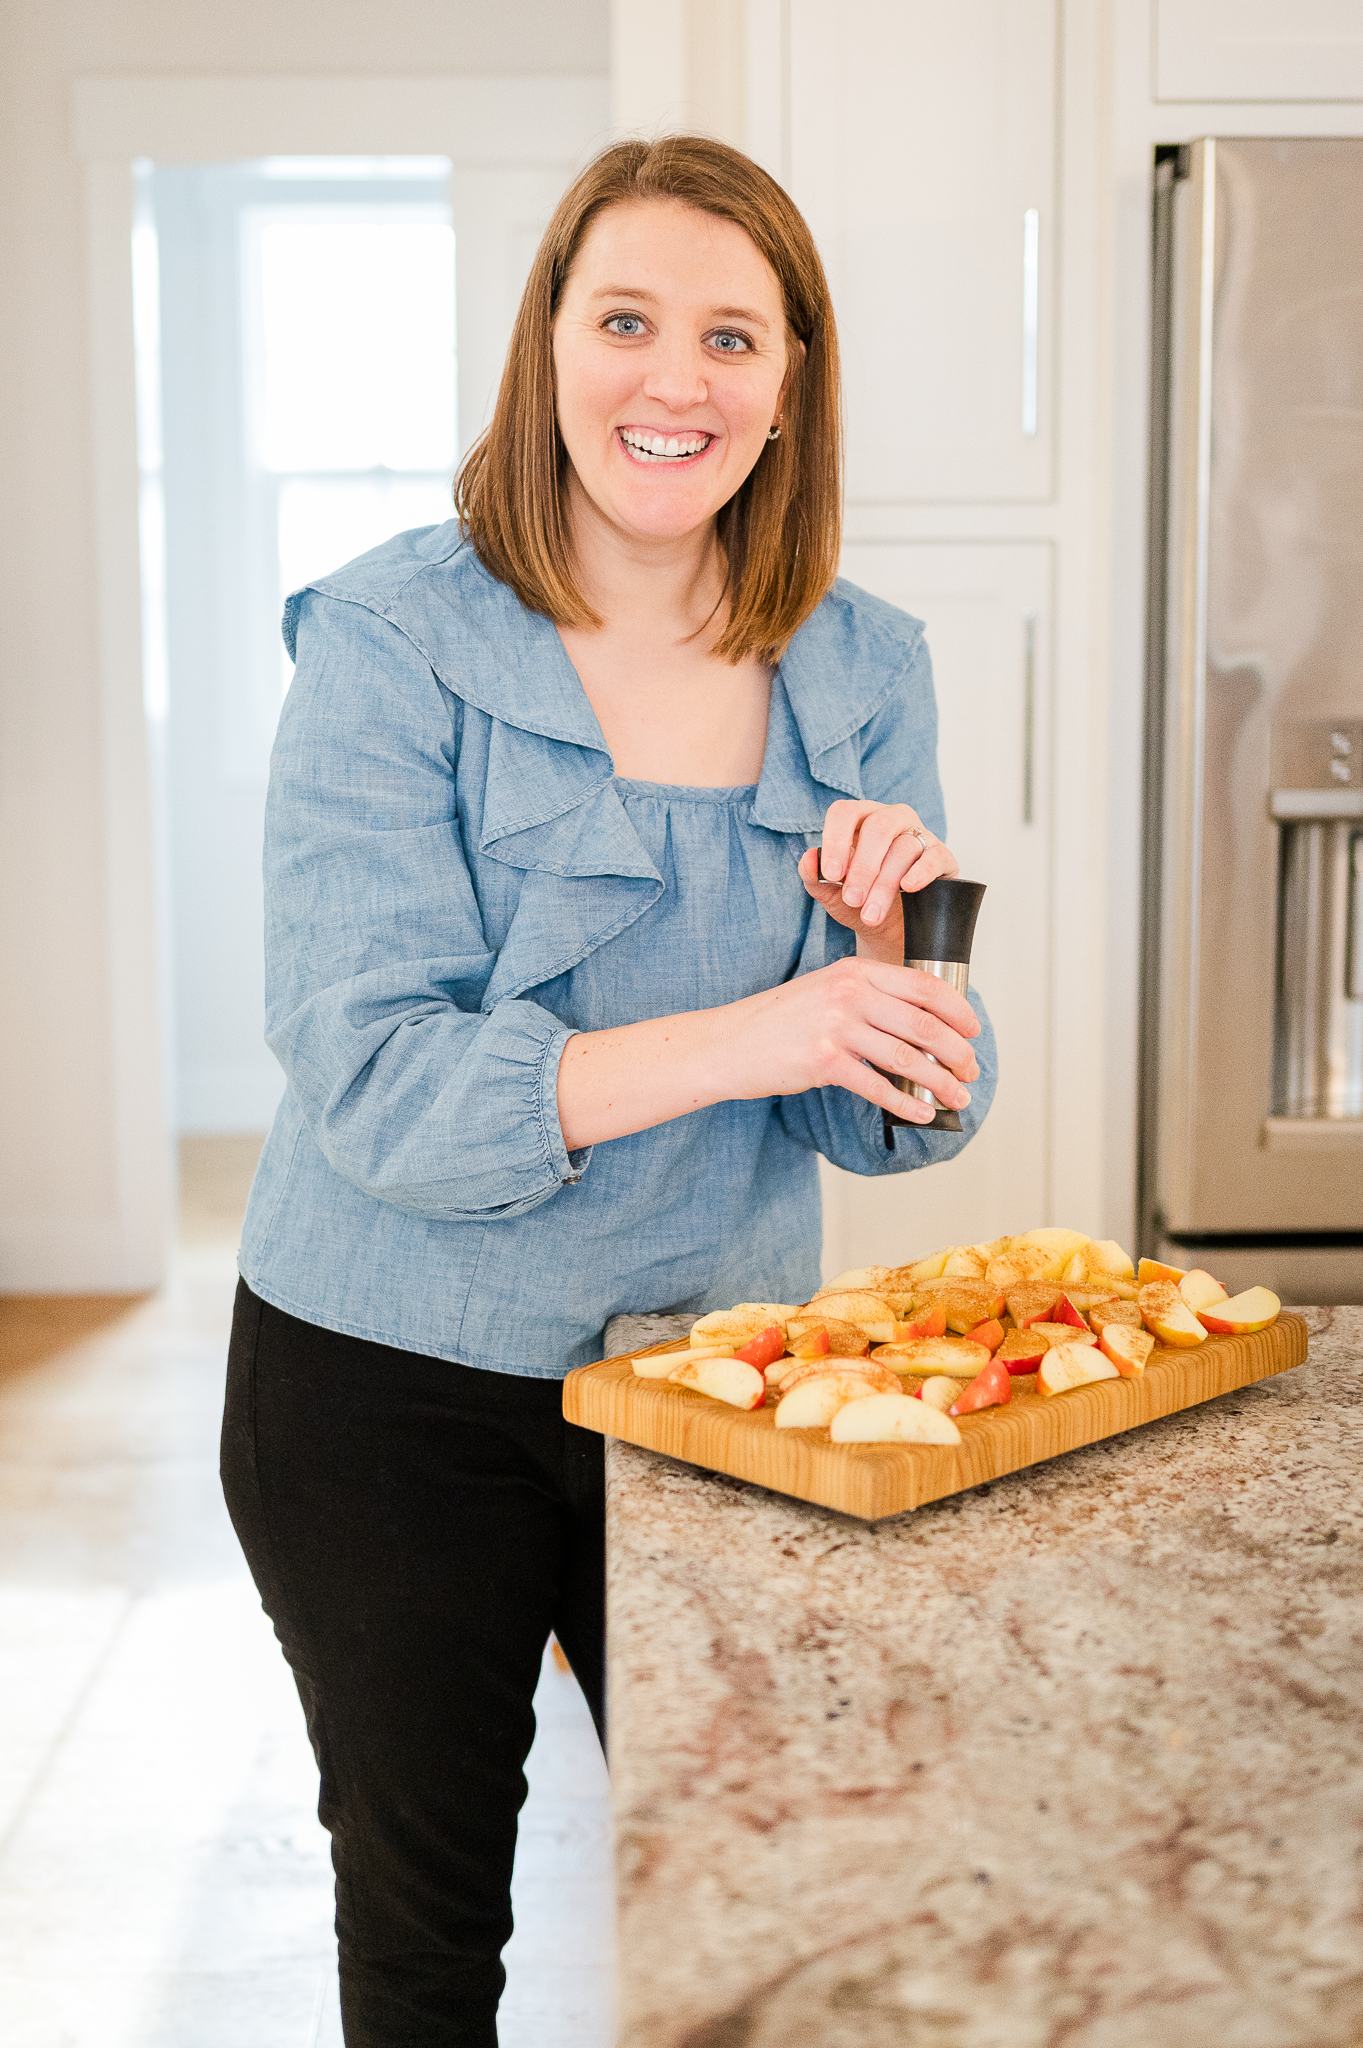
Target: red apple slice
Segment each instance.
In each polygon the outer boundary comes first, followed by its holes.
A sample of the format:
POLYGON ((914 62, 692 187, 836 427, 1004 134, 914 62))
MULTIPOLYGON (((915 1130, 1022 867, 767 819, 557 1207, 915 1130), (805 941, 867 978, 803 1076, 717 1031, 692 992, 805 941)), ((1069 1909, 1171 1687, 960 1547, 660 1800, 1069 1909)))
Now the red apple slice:
POLYGON ((790 1341, 790 1352, 796 1359, 811 1359, 827 1356, 831 1349, 830 1332, 825 1324, 809 1330, 790 1341))
POLYGON ((783 1328, 771 1324, 735 1352, 734 1357, 761 1370, 782 1356, 785 1350, 785 1338, 783 1328))
POLYGON ((992 1406, 1005 1404, 1011 1399, 1011 1379, 1007 1367, 994 1358, 958 1396, 949 1411, 951 1415, 958 1416, 992 1406))
POLYGON ((786 1395, 795 1387, 811 1379, 836 1375, 859 1374, 870 1389, 889 1392, 900 1391, 898 1376, 888 1368, 868 1358, 834 1356, 818 1360, 802 1361, 784 1360, 786 1370, 778 1382, 782 1395, 786 1395))
POLYGON ((995 1363, 1004 1365, 1011 1375, 1018 1376, 1034 1373, 1051 1346, 1047 1338, 1037 1334, 1034 1326, 1025 1330, 1016 1330, 1006 1336, 1004 1342, 995 1355, 995 1363))
POLYGON ((1266 1288, 1257 1286, 1198 1312, 1200 1320, 1207 1329, 1217 1334, 1249 1334, 1266 1328, 1276 1320, 1281 1308, 1280 1298, 1266 1288))
POLYGON ((710 1358, 696 1362, 688 1361, 676 1367, 669 1377, 672 1383, 689 1388, 743 1410, 752 1410, 762 1406, 766 1396, 766 1383, 763 1373, 753 1366, 731 1358, 710 1358))
POLYGON ((1177 1284, 1179 1293, 1194 1313, 1226 1301, 1227 1291, 1224 1286, 1203 1269, 1191 1269, 1177 1284))
POLYGON ((832 1416, 829 1428, 832 1441, 842 1443, 895 1442, 934 1445, 958 1445, 961 1440, 959 1431, 951 1418, 923 1401, 909 1401, 898 1395, 877 1394, 846 1403, 832 1416))
POLYGON ((906 1343, 929 1338, 944 1337, 946 1330, 946 1309, 939 1303, 937 1305, 914 1313, 910 1319, 897 1323, 891 1343, 906 1343))
POLYGON ((1116 1367, 1121 1376, 1137 1376, 1143 1373, 1155 1342, 1154 1338, 1147 1330, 1122 1323, 1108 1323, 1100 1332, 1098 1340, 1100 1350, 1116 1367))
POLYGON ((1159 1281, 1167 1281, 1177 1286, 1186 1271, 1151 1259, 1142 1258, 1137 1269, 1137 1281, 1141 1285, 1159 1281))
POLYGON ((1206 1340, 1206 1330, 1172 1283, 1165 1281, 1155 1281, 1142 1286, 1138 1298, 1138 1304, 1144 1323, 1161 1344, 1174 1348, 1189 1348, 1206 1340))
POLYGON ((966 1341, 984 1345, 991 1353, 995 1353, 1004 1341, 1005 1333, 1003 1326, 997 1319, 991 1319, 966 1332, 966 1341))
POLYGON ((1117 1367, 1094 1346, 1074 1343, 1059 1346, 1049 1352, 1042 1362, 1037 1375, 1038 1391, 1044 1395, 1052 1396, 1088 1383, 1118 1376, 1117 1367))
POLYGON ((1060 1293, 1059 1285, 1049 1283, 1030 1283, 1009 1291, 1006 1297, 1007 1310, 1019 1330, 1039 1321, 1050 1320, 1060 1293))
POLYGON ((1068 1293, 1063 1293, 1057 1303, 1052 1319, 1055 1323, 1061 1323, 1084 1332, 1089 1328, 1085 1317, 1068 1293))

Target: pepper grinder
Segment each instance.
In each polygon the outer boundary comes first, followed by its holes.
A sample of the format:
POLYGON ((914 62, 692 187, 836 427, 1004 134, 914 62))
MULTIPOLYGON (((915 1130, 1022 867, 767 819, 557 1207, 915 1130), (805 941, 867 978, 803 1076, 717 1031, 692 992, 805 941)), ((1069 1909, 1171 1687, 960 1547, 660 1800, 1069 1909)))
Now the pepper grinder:
MULTIPOLYGON (((970 956, 975 926, 986 885, 939 876, 918 892, 902 892, 905 965, 943 980, 964 997, 967 993, 970 956)), ((897 1089, 935 1107, 933 1121, 913 1125, 917 1130, 961 1132, 960 1113, 940 1105, 929 1087, 896 1075, 886 1076, 897 1089)), ((893 1146, 892 1130, 909 1121, 884 1112, 885 1144, 893 1146)))

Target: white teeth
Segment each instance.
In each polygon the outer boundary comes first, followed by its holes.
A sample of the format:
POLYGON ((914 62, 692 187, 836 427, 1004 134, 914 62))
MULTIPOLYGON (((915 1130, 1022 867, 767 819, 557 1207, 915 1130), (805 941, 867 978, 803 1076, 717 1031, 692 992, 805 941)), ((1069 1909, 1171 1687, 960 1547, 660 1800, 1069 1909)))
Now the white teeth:
POLYGON ((657 434, 651 435, 636 430, 621 429, 621 438, 637 458, 644 461, 661 461, 685 459, 702 452, 712 437, 703 435, 665 437, 657 434))

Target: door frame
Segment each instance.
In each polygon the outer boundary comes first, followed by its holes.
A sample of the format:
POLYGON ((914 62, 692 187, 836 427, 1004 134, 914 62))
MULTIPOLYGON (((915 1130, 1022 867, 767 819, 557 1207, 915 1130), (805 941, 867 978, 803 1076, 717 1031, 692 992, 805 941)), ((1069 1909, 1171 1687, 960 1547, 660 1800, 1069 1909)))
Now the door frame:
POLYGON ((87 78, 73 82, 71 109, 74 145, 84 169, 97 638, 103 909, 109 964, 106 1020, 115 1170, 117 1285, 132 1291, 154 1288, 164 1280, 175 1184, 162 1023, 166 968, 159 897, 154 740, 143 703, 142 610, 131 247, 137 162, 233 162, 271 156, 441 155, 451 160, 451 199, 457 230, 459 170, 574 168, 611 135, 608 77, 369 78, 252 77, 87 78))

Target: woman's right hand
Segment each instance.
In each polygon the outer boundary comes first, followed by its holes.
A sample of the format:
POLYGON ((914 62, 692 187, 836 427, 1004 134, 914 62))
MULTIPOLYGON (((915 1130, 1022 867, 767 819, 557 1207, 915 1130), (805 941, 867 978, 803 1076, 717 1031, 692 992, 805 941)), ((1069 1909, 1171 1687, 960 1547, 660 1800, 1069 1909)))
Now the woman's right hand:
POLYGON ((967 1085, 980 1074, 970 1043, 981 1028, 966 1000, 933 976, 895 964, 854 956, 731 1004, 569 1037, 558 1070, 557 1105, 564 1142, 570 1152, 654 1126, 721 1100, 753 1100, 838 1085, 911 1124, 931 1122, 935 1109, 894 1087, 876 1068, 926 1084, 946 1107, 960 1109, 970 1101, 967 1085))
POLYGON ((876 1068, 928 1086, 945 1108, 964 1109, 970 1099, 966 1084, 978 1078, 979 1068, 970 1043, 981 1027, 967 1001, 937 977, 901 966, 864 958, 848 958, 712 1013, 732 1020, 732 1036, 725 1050, 738 1069, 724 1093, 748 1099, 837 1085, 910 1122, 931 1122, 935 1109, 894 1087, 876 1068))

